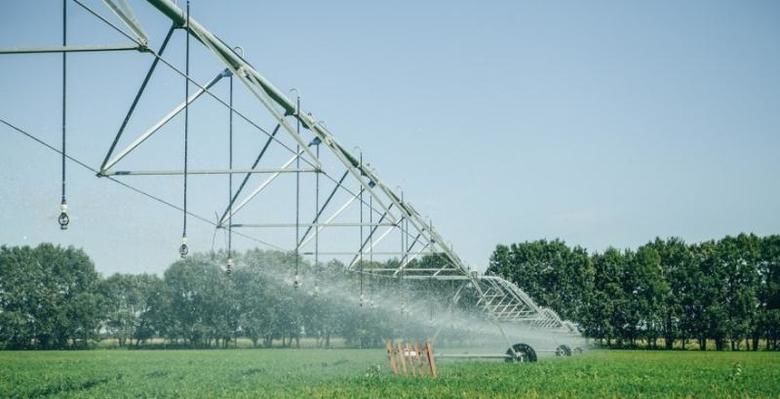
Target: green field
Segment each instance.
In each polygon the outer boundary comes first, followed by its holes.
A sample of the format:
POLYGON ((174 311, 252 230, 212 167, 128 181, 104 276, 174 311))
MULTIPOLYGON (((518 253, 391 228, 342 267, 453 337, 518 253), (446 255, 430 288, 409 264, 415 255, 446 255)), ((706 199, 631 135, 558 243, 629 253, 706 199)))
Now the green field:
POLYGON ((547 358, 533 364, 507 364, 495 361, 439 361, 441 376, 435 380, 391 375, 383 350, 309 350, 273 349, 269 350, 221 350, 139 351, 111 350, 39 352, 0 352, 0 398, 32 397, 290 397, 372 397, 376 398, 465 397, 595 397, 780 397, 780 354, 765 352, 705 352, 594 351, 568 359, 547 358))

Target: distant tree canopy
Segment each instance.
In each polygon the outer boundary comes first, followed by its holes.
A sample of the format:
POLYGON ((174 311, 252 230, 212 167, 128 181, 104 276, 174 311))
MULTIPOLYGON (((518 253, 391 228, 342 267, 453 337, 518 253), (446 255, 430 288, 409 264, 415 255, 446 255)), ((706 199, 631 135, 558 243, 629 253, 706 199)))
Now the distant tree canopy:
MULTIPOLYGON (((302 336, 315 339, 317 346, 330 347, 332 337, 341 337, 351 346, 379 346, 385 337, 426 338, 436 327, 424 322, 429 315, 442 310, 455 290, 451 282, 368 278, 359 285, 360 273, 349 273, 338 260, 314 266, 300 258, 300 274, 307 277, 302 288, 293 288, 295 256, 288 252, 252 250, 234 256, 236 267, 231 276, 224 273, 225 253, 197 254, 171 264, 162 276, 118 274, 103 279, 82 250, 43 244, 36 247, 0 247, 0 348, 79 348, 104 337, 115 338, 120 346, 139 346, 154 338, 163 338, 168 345, 187 347, 225 347, 240 337, 248 338, 255 346, 298 345, 302 336), (357 295, 358 286, 365 286, 365 300, 357 295), (373 300, 387 302, 375 308, 373 300)), ((577 322, 584 334, 611 345, 630 346, 642 340, 654 348, 663 337, 666 347, 696 339, 704 348, 709 338, 722 350, 729 342, 734 350, 746 339, 753 350, 762 342, 775 350, 780 336, 780 236, 759 237, 744 235, 689 245, 678 239, 654 240, 635 250, 610 250, 591 254, 581 247, 570 247, 560 240, 499 245, 491 257, 488 272, 504 276, 528 292, 539 304, 556 310, 562 317, 577 322)), ((433 267, 442 263, 443 257, 433 254, 414 261, 433 267)), ((464 332, 443 330, 437 339, 462 339, 464 332)), ((397 258, 384 263, 364 262, 362 268, 398 266, 397 258)), ((460 301, 466 307, 475 306, 471 297, 460 301)))
POLYGON ((660 338, 664 338, 665 346, 670 349, 677 340, 683 348, 689 340, 697 340, 701 349, 706 349, 708 339, 713 340, 719 350, 729 343, 732 349, 738 349, 743 341, 755 349, 764 338, 770 348, 778 349, 780 334, 780 236, 774 235, 761 238, 754 235, 741 234, 737 236, 695 244, 687 244, 676 238, 654 240, 634 250, 608 249, 602 253, 590 254, 581 247, 570 248, 563 241, 538 241, 498 246, 492 255, 488 271, 509 279, 525 290, 542 305, 552 308, 563 317, 577 322, 585 335, 604 341, 607 345, 634 346, 642 339, 655 348, 660 338))
MULTIPOLYGON (((163 276, 118 274, 102 279, 95 271, 94 265, 82 251, 43 244, 35 248, 26 247, 0 248, 0 348, 14 349, 31 348, 45 349, 86 347, 88 342, 103 337, 114 337, 120 346, 140 346, 152 338, 163 338, 171 345, 183 347, 224 347, 239 337, 246 337, 256 346, 271 346, 280 340, 283 346, 299 345, 301 336, 314 338, 318 346, 330 347, 332 337, 340 337, 353 346, 380 346, 384 338, 402 336, 423 338, 431 334, 431 326, 413 322, 398 323, 398 314, 372 306, 369 293, 399 283, 396 279, 383 283, 366 278, 366 303, 357 303, 358 274, 346 272, 343 264, 336 262, 314 266, 300 259, 300 273, 320 285, 296 288, 292 284, 295 259, 294 254, 275 251, 251 250, 234 256, 237 265, 232 275, 227 275, 222 268, 225 263, 224 254, 194 254, 169 266, 163 276)), ((364 268, 379 267, 379 263, 365 262, 364 268)), ((433 257, 418 262, 436 261, 433 257)))
POLYGON ((91 260, 83 251, 70 248, 65 249, 48 244, 41 244, 35 248, 25 247, 0 247, 0 342, 11 348, 25 348, 33 345, 39 348, 57 348, 86 346, 88 340, 95 337, 99 323, 103 298, 98 292, 99 277, 91 260))

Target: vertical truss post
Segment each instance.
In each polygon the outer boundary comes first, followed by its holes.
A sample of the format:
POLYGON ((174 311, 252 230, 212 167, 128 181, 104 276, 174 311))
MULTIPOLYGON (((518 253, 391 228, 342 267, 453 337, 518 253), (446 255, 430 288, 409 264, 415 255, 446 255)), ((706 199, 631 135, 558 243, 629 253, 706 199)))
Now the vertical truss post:
MULTIPOLYGON (((60 214, 58 218, 58 222, 61 230, 66 230, 70 220, 67 211, 66 188, 66 159, 67 157, 66 144, 67 86, 67 52, 63 51, 62 54, 62 106, 61 125, 62 130, 61 139, 62 144, 61 159, 61 191, 60 214)), ((62 45, 64 49, 67 45, 67 0, 62 0, 62 45)))
MULTIPOLYGON (((320 212, 319 208, 320 194, 320 173, 315 174, 315 218, 313 223, 318 223, 320 212)), ((315 232, 315 267, 319 267, 319 228, 315 232)), ((319 140, 316 144, 316 155, 318 162, 320 155, 320 143, 319 140)), ((311 225, 307 230, 307 234, 311 227, 311 225)), ((338 188, 338 185, 335 187, 338 188)))
MULTIPOLYGON (((369 226, 372 226, 369 235, 368 239, 370 243, 369 246, 369 264, 372 271, 375 267, 373 262, 374 242, 373 237, 377 226, 373 226, 373 216, 374 212, 373 203, 373 196, 369 196, 369 226)), ((368 284, 369 298, 371 295, 371 288, 372 282, 371 273, 369 276, 368 284)), ((373 303, 373 299, 369 299, 371 305, 373 303)), ((381 224, 382 217, 377 225, 381 224)))
POLYGON ((188 153, 189 135, 188 131, 189 121, 189 100, 190 52, 190 33, 189 29, 190 15, 190 1, 187 0, 186 7, 186 22, 185 65, 185 92, 184 123, 184 162, 183 185, 183 219, 182 242, 179 251, 182 259, 188 254, 189 250, 187 242, 187 232, 188 186, 188 153))
MULTIPOLYGON (((299 268, 300 258, 299 254, 300 228, 300 154, 301 152, 299 143, 296 148, 296 186, 295 195, 296 199, 295 201, 296 205, 295 214, 295 280, 294 285, 296 289, 300 284, 299 268)), ((300 112, 300 95, 297 95, 296 100, 296 134, 300 136, 300 129, 301 125, 300 120, 297 116, 300 112)))
MULTIPOLYGON (((363 307, 364 297, 364 289, 363 285, 364 283, 364 279, 363 244, 364 223, 363 214, 364 203, 363 200, 363 190, 359 191, 360 212, 359 210, 360 220, 360 235, 360 245, 358 254, 360 267, 360 306, 363 307)), ((360 169, 363 170, 363 161, 362 150, 359 156, 359 161, 360 169)))
MULTIPOLYGON (((232 74, 229 78, 229 164, 228 166, 231 171, 233 168, 233 90, 233 78, 232 74)), ((226 270, 229 275, 232 271, 233 264, 232 253, 232 214, 228 221, 228 237, 227 260, 227 265, 226 270)), ((232 172, 228 174, 229 183, 228 198, 229 203, 228 207, 228 211, 232 210, 233 177, 232 172)))

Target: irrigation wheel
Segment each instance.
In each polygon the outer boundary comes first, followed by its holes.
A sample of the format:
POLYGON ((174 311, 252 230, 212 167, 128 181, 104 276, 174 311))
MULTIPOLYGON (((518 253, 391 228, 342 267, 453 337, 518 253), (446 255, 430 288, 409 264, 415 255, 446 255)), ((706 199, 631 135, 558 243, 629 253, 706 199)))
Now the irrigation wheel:
POLYGON ((535 350, 529 345, 522 343, 518 343, 509 348, 505 353, 511 357, 506 358, 506 362, 537 362, 537 356, 535 350))
POLYGON ((570 347, 566 345, 561 345, 556 348, 555 355, 559 357, 568 357, 572 355, 572 351, 570 347))

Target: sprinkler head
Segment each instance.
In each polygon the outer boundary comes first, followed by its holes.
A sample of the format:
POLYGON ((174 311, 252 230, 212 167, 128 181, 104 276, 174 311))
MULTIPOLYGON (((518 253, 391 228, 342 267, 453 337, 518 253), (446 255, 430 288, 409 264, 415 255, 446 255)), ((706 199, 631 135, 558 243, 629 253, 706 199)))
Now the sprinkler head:
POLYGON ((226 274, 229 275, 232 273, 233 261, 233 259, 232 258, 228 258, 226 268, 226 274))
POLYGON ((60 209, 61 212, 58 218, 58 222, 61 230, 67 230, 70 221, 69 217, 67 213, 67 204, 64 200, 61 204, 60 209))
POLYGON ((302 283, 300 281, 300 276, 297 274, 296 273, 294 280, 294 288, 298 289, 301 284, 302 286, 302 283))
POLYGON ((182 243, 179 248, 179 253, 181 257, 181 258, 185 258, 189 252, 189 248, 187 244, 187 239, 188 238, 184 237, 182 239, 182 243))

